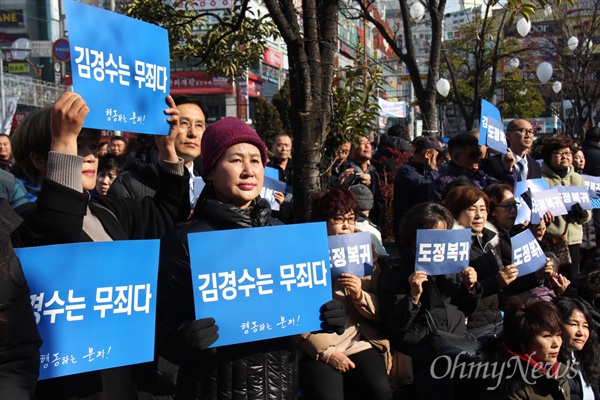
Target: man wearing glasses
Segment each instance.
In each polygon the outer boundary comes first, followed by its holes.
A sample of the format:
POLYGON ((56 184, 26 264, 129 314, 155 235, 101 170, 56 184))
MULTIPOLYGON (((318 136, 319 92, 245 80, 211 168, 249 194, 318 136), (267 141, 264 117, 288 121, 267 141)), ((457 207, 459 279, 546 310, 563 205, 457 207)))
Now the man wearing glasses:
MULTIPOLYGON (((529 154, 533 145, 535 132, 529 122, 524 119, 515 119, 508 123, 506 134, 507 141, 515 159, 515 168, 517 171, 517 177, 518 181, 537 178, 541 178, 541 167, 529 154)), ((500 154, 490 157, 482 163, 481 168, 487 174, 501 181, 503 172, 503 155, 500 154)))
POLYGON ((430 185, 428 195, 428 201, 441 202, 445 193, 445 187, 460 177, 466 177, 476 186, 482 189, 491 184, 500 182, 505 183, 514 188, 517 180, 516 173, 514 166, 515 158, 510 151, 506 156, 502 158, 502 174, 500 179, 495 178, 487 174, 479 168, 479 163, 481 162, 482 154, 477 138, 469 134, 459 134, 450 139, 448 143, 448 149, 451 159, 445 172, 430 185))

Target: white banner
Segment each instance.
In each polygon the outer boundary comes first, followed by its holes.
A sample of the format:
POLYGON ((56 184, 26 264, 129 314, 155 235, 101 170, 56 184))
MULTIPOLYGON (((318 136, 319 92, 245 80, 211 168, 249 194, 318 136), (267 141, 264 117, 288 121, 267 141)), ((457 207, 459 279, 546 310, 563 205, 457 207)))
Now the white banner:
POLYGON ((378 98, 378 102, 381 109, 380 112, 380 116, 384 117, 388 117, 405 118, 406 116, 406 102, 404 101, 394 102, 390 102, 385 100, 381 98, 378 98))

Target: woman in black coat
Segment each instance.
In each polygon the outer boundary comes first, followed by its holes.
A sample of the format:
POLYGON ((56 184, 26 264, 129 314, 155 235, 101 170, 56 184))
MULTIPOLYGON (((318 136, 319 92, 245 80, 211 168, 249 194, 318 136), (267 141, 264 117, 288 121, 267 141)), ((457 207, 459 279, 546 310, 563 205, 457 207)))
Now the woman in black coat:
POLYGON ((469 267, 461 272, 459 281, 455 275, 428 276, 422 271, 415 271, 415 251, 417 229, 449 229, 453 223, 453 218, 447 209, 437 203, 422 203, 413 207, 404 217, 400 226, 400 257, 388 259, 382 269, 379 285, 379 293, 384 327, 393 348, 412 357, 415 388, 420 398, 425 399, 441 398, 448 399, 454 398, 454 383, 448 379, 439 379, 432 375, 431 367, 435 357, 431 347, 430 339, 431 329, 427 313, 431 316, 437 328, 463 336, 468 335, 464 318, 476 310, 481 296, 481 287, 477 281, 477 275, 473 268, 469 267))
MULTIPOLYGON (((16 210, 25 221, 12 238, 13 244, 27 247, 44 245, 134 239, 155 239, 160 237, 179 220, 185 220, 189 214, 188 177, 184 176, 183 160, 179 159, 175 151, 174 141, 179 132, 179 112, 169 97, 169 107, 165 112, 171 125, 170 135, 157 138, 161 160, 159 192, 154 198, 146 198, 141 201, 133 199, 120 199, 113 196, 90 196, 89 191, 95 188, 98 162, 96 151, 100 131, 83 128, 83 123, 89 111, 85 101, 75 92, 65 92, 52 106, 29 115, 22 121, 13 136, 15 152, 26 157, 18 159, 33 181, 37 177, 44 181, 37 202, 23 205, 16 210)), ((40 381, 36 388, 35 399, 84 399, 129 400, 150 399, 154 390, 155 372, 152 362, 72 375, 40 381)))
MULTIPOLYGON (((260 197, 268 151, 257 133, 245 123, 237 118, 227 117, 207 127, 202 140, 202 170, 206 186, 201 194, 191 219, 168 234, 161 242, 158 295, 157 334, 157 352, 168 360, 179 365, 177 384, 177 399, 274 399, 291 400, 296 398, 298 371, 295 347, 291 337, 285 337, 227 346, 207 350, 218 338, 218 329, 214 318, 195 319, 191 268, 187 238, 189 233, 280 225, 279 221, 271 217, 271 210, 268 202, 260 197)), ((342 327, 345 320, 341 311, 339 322, 342 327)))

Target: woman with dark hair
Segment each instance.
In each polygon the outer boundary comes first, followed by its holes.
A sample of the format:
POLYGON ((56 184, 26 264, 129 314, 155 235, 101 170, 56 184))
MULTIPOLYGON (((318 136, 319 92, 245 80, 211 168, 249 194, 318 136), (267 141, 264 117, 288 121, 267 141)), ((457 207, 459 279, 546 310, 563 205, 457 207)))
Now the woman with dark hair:
MULTIPOLYGON (((546 233, 544 237, 547 242, 555 244, 565 240, 568 244, 571 263, 558 266, 560 272, 569 280, 573 280, 579 272, 580 266, 580 246, 582 242, 583 234, 582 225, 591 220, 591 213, 583 209, 580 204, 576 202, 567 215, 557 216, 552 223, 548 224, 546 233)), ((583 178, 575 172, 572 163, 573 154, 571 148, 573 144, 572 139, 566 136, 556 136, 545 139, 542 149, 542 176, 550 186, 586 186, 583 178)))
MULTIPOLYGON (((24 169, 32 180, 40 184, 41 189, 37 201, 20 206, 18 212, 25 221, 12 237, 14 246, 36 246, 57 244, 135 239, 158 239, 179 220, 184 220, 189 214, 188 177, 184 176, 184 165, 175 152, 174 140, 179 133, 179 113, 171 99, 167 97, 169 107, 165 111, 170 127, 169 136, 156 136, 160 157, 161 171, 160 192, 154 197, 141 200, 121 199, 110 196, 90 196, 90 191, 95 188, 98 163, 96 151, 100 135, 98 130, 82 127, 90 110, 83 98, 75 92, 64 92, 52 106, 28 115, 15 131, 15 148, 24 169)), ((152 363, 143 363, 47 379, 39 382, 36 387, 35 398, 41 400, 118 398, 125 400, 151 397, 156 376, 152 363)), ((132 265, 136 268, 145 268, 145 265, 132 265)), ((87 268, 83 261, 80 268, 87 268)))
POLYGON ((495 232, 488 228, 489 197, 481 190, 473 186, 461 186, 451 190, 444 199, 444 203, 460 226, 471 229, 472 238, 469 264, 475 269, 483 291, 482 298, 477 310, 468 317, 468 331, 485 344, 501 335, 502 329, 502 317, 499 307, 499 294, 501 290, 510 284, 517 278, 518 270, 513 264, 503 266, 496 252, 499 239, 495 232))
POLYGON ((123 166, 123 162, 121 157, 111 154, 107 154, 100 157, 98 164, 98 169, 96 185, 95 189, 91 191, 92 196, 94 194, 103 196, 107 195, 109 189, 121 171, 123 166))
POLYGON ((438 379, 431 367, 435 357, 430 341, 431 332, 428 313, 438 328, 461 336, 468 336, 465 318, 477 309, 481 294, 481 290, 475 270, 471 267, 466 268, 460 274, 429 276, 423 271, 415 271, 416 245, 416 233, 418 229, 450 229, 454 222, 451 214, 445 207, 436 203, 420 203, 409 210, 401 222, 399 232, 399 257, 387 259, 379 280, 379 293, 382 310, 383 324, 393 349, 412 357, 415 390, 421 399, 432 399, 436 398, 453 399, 455 395, 455 384, 448 378, 438 379))
MULTIPOLYGON (((498 367, 501 375, 490 378, 487 388, 482 394, 481 399, 565 400, 570 399, 570 392, 567 377, 572 373, 567 366, 557 361, 562 343, 561 335, 563 324, 560 312, 553 303, 539 299, 532 299, 524 303, 519 301, 511 304, 507 308, 504 318, 504 328, 505 340, 500 346, 500 360, 502 364, 498 367)), ((492 362, 497 363, 499 359, 496 357, 492 362)))
POLYGON ((600 377, 600 345, 598 341, 598 336, 593 327, 593 319, 587 307, 580 301, 573 298, 561 297, 553 300, 563 318, 563 345, 559 356, 561 361, 577 371, 577 376, 569 376, 569 383, 571 395, 571 400, 589 400, 600 399, 599 381, 600 377))
MULTIPOLYGON (((497 233, 499 240, 496 250, 504 266, 510 265, 512 261, 512 251, 511 238, 529 228, 523 225, 514 225, 517 214, 517 203, 511 187, 505 184, 492 184, 483 190, 489 198, 489 223, 487 228, 497 233)), ((547 262, 544 266, 534 273, 521 276, 502 290, 500 298, 502 308, 505 299, 509 296, 521 294, 538 286, 543 282, 562 295, 570 282, 561 275, 554 275, 554 262, 548 257, 547 262)), ((541 219, 540 224, 528 226, 538 241, 542 239, 546 229, 546 223, 541 219)))
POLYGON ((0 399, 23 400, 32 398, 39 373, 40 365, 40 356, 39 347, 43 344, 38 332, 35 318, 30 301, 30 291, 21 267, 20 262, 13 249, 9 236, 22 221, 5 200, 0 198, 0 399))
MULTIPOLYGON (((352 274, 344 273, 333 284, 333 297, 343 302, 346 310, 345 321, 345 332, 341 335, 330 333, 307 333, 295 337, 296 344, 309 356, 300 360, 300 386, 313 399, 339 399, 350 398, 352 393, 362 399, 392 399, 392 392, 387 372, 391 367, 389 342, 374 324, 381 322, 379 301, 375 293, 378 268, 374 261, 373 280, 370 275, 360 278, 352 274)), ((312 221, 326 221, 328 236, 347 234, 356 232, 355 226, 359 209, 358 202, 353 192, 343 187, 338 187, 318 195, 312 203, 312 221)))

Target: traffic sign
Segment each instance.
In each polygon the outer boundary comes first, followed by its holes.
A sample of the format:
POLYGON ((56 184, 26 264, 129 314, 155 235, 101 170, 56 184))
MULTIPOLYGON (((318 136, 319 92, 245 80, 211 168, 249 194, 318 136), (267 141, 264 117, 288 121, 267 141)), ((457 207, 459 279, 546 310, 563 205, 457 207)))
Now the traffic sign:
POLYGON ((55 41, 52 49, 53 55, 57 60, 61 61, 65 61, 69 60, 70 56, 70 51, 69 44, 68 40, 62 38, 55 41))

